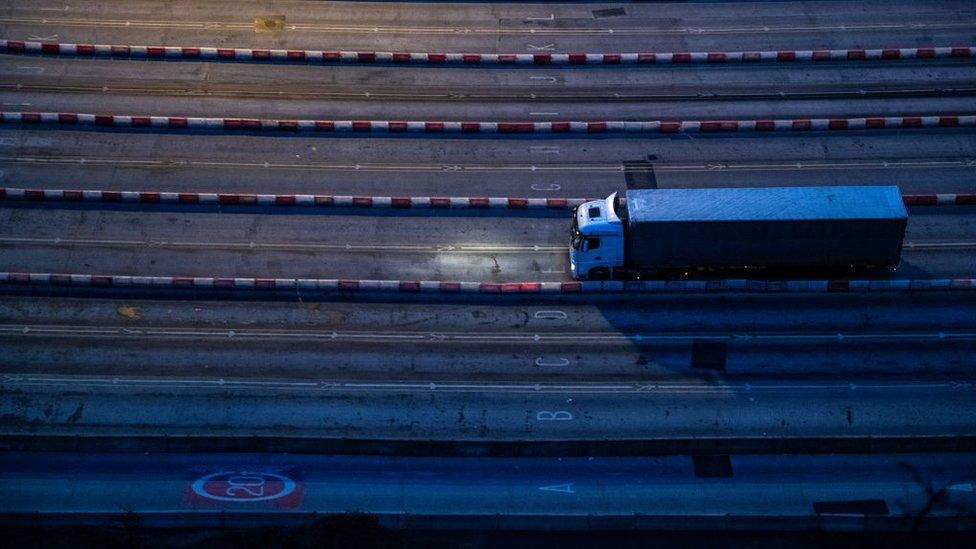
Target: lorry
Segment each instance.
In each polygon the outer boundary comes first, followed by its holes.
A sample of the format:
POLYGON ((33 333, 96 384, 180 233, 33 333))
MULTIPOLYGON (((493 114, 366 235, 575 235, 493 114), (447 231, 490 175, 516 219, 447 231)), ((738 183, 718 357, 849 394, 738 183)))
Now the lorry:
POLYGON ((908 216, 898 186, 820 186, 816 187, 772 187, 633 189, 611 195, 606 199, 585 202, 574 210, 571 231, 570 266, 573 277, 580 280, 631 279, 679 276, 714 271, 761 269, 788 272, 819 270, 825 272, 856 269, 894 269, 899 262, 908 216))

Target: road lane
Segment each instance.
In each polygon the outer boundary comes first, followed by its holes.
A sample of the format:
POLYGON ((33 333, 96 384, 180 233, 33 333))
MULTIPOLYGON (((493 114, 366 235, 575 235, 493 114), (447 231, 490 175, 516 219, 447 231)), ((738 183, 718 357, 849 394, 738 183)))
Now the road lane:
MULTIPOLYGON (((499 215, 428 211, 403 215, 393 211, 323 210, 322 214, 269 215, 244 211, 224 215, 217 210, 111 209, 35 207, 29 204, 15 204, 0 211, 0 263, 4 270, 31 272, 82 272, 137 275, 224 276, 500 281, 525 280, 568 281, 568 215, 564 212, 503 213, 499 215)), ((960 277, 976 273, 976 218, 966 205, 914 209, 909 221, 902 263, 892 276, 900 278, 960 277)))
POLYGON ((630 185, 658 187, 867 184, 898 184, 904 193, 954 192, 971 194, 976 188, 976 132, 919 133, 895 131, 871 134, 768 135, 678 136, 671 138, 612 140, 593 139, 538 141, 514 139, 367 139, 354 137, 211 135, 162 133, 82 132, 29 129, 0 126, 0 182, 10 187, 47 187, 126 190, 377 195, 580 197, 605 196, 630 185))
POLYGON ((0 412, 5 418, 1 433, 44 435, 112 435, 301 436, 380 439, 498 441, 612 440, 698 438, 895 437, 973 436, 976 410, 970 405, 975 394, 972 384, 952 382, 880 382, 853 378, 845 382, 741 383, 720 382, 565 384, 541 388, 534 384, 344 383, 282 382, 81 376, 22 376, 7 372, 0 386, 0 412))
POLYGON ((946 2, 936 6, 911 2, 852 2, 772 6, 762 2, 744 9, 737 5, 708 4, 663 6, 631 4, 621 14, 584 4, 549 5, 463 4, 446 11, 441 4, 394 4, 332 3, 313 6, 299 2, 278 3, 273 10, 244 10, 230 2, 177 2, 164 9, 150 1, 130 2, 105 10, 98 3, 79 1, 10 6, 0 13, 0 31, 10 38, 50 37, 71 42, 158 43, 162 31, 170 44, 337 49, 518 52, 527 51, 618 51, 626 49, 681 51, 727 49, 737 50, 842 47, 881 47, 903 42, 927 44, 933 41, 962 42, 970 38, 976 15, 968 2, 946 2))
POLYGON ((728 465, 709 477, 705 459, 688 456, 568 458, 456 458, 294 455, 278 454, 90 454, 9 452, 0 457, 4 513, 30 513, 35 523, 55 519, 61 513, 118 513, 121 508, 137 514, 144 525, 170 514, 222 515, 221 520, 230 521, 255 506, 246 495, 227 497, 226 476, 193 484, 216 473, 228 471, 272 499, 258 504, 287 513, 345 513, 352 509, 377 515, 382 525, 404 527, 424 518, 471 522, 483 520, 495 527, 508 518, 530 528, 548 529, 555 521, 571 528, 589 528, 594 519, 641 516, 633 524, 690 518, 685 528, 712 528, 723 522, 763 528, 786 524, 824 527, 824 502, 881 501, 892 521, 927 515, 917 526, 928 529, 972 519, 976 506, 971 490, 973 454, 797 455, 735 455, 714 460, 728 465), (945 497, 932 502, 930 493, 943 489, 945 497), (280 479, 296 483, 287 494, 280 479), (512 507, 513 498, 520 502, 517 510, 512 507))

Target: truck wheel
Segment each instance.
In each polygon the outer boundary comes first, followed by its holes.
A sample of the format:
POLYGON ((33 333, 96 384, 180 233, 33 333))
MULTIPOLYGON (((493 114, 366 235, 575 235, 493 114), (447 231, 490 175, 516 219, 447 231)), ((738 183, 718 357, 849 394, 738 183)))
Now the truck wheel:
POLYGON ((607 269, 603 268, 594 268, 589 271, 588 275, 588 279, 593 280, 601 281, 609 279, 609 273, 607 269))

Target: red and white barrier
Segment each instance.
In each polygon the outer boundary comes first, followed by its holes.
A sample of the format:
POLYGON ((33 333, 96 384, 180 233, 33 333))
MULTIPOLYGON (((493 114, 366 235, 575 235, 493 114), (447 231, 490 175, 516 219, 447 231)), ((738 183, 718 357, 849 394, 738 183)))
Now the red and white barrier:
POLYGON ((275 290, 327 292, 379 292, 465 294, 558 294, 633 293, 656 294, 683 293, 838 293, 946 291, 976 291, 976 279, 961 278, 941 279, 851 280, 796 280, 784 281, 739 279, 662 281, 502 282, 467 282, 388 280, 220 277, 145 276, 8 272, 0 272, 0 286, 148 288, 166 289, 231 290, 275 290))
POLYGON ((449 134, 581 134, 642 135, 692 133, 777 132, 796 132, 825 131, 976 127, 976 114, 958 114, 811 118, 714 120, 584 121, 551 121, 537 122, 521 121, 499 122, 471 121, 341 120, 297 120, 133 115, 103 115, 76 113, 0 111, 0 123, 49 124, 71 127, 78 126, 239 131, 276 131, 342 134, 380 134, 421 133, 430 135, 449 134))
POLYGON ((118 45, 65 43, 50 41, 27 41, 0 39, 0 53, 127 58, 198 59, 214 61, 242 61, 331 64, 411 64, 434 65, 566 65, 575 66, 598 65, 664 65, 771 62, 846 62, 876 60, 976 58, 976 46, 945 46, 935 47, 736 51, 595 53, 473 53, 269 49, 179 46, 118 45))
MULTIPOLYGON (((301 194, 263 194, 91 190, 0 187, 0 200, 39 202, 66 202, 215 205, 296 206, 335 208, 424 209, 568 210, 595 198, 571 198, 477 197, 386 196, 319 195, 301 194)), ((904 204, 911 206, 944 205, 976 205, 976 193, 941 193, 937 194, 902 194, 904 204)))

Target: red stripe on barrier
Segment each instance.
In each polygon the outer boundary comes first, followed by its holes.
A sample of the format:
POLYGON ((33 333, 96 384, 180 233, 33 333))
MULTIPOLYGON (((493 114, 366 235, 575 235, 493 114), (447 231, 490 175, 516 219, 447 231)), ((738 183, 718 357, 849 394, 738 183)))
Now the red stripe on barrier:
POLYGON ((796 61, 796 51, 778 51, 776 56, 776 60, 781 62, 790 61, 796 61))
POLYGON ((568 200, 564 198, 547 198, 546 201, 547 207, 551 209, 563 209, 567 208, 568 204, 568 200))
POLYGON ((393 62, 398 63, 408 63, 411 61, 411 57, 410 53, 406 52, 393 52, 392 57, 393 62))
POLYGON ((122 193, 118 191, 101 191, 101 200, 104 202, 121 202, 123 197, 122 193))
POLYGON ((83 200, 84 196, 83 191, 79 190, 63 190, 62 193, 62 199, 66 201, 79 201, 83 200))
POLYGON ((828 280, 827 291, 830 292, 845 292, 849 291, 849 280, 828 280))
POLYGON ((901 126, 904 128, 916 128, 922 126, 922 117, 903 117, 901 126))
POLYGON ((358 280, 338 280, 337 286, 340 291, 356 291, 360 289, 360 284, 358 280))
POLYGON ((161 57, 165 56, 166 51, 164 47, 152 46, 148 46, 146 49, 146 55, 150 57, 161 57))
POLYGON ((168 117, 168 126, 171 128, 186 128, 188 124, 187 118, 183 117, 168 117))
POLYGON ((579 282, 564 282, 560 284, 560 293, 578 293, 582 291, 582 284, 579 282))
POLYGON ((534 131, 534 124, 530 122, 520 122, 516 123, 512 122, 500 122, 497 127, 499 133, 530 133, 534 131))
POLYGON ((287 60, 292 61, 303 61, 306 59, 306 55, 305 51, 301 50, 288 50, 286 53, 287 60))
POLYGON ((703 132, 730 131, 738 131, 738 122, 733 120, 734 121, 704 121, 700 122, 700 131, 703 132))
POLYGON ((934 48, 917 48, 916 53, 916 57, 922 59, 935 58, 936 52, 934 48))
POLYGON ((620 64, 622 60, 621 54, 617 53, 608 53, 604 54, 602 60, 603 64, 620 64))
POLYGON ((335 202, 334 197, 330 195, 317 195, 313 198, 315 206, 328 207, 333 207, 335 202))
MULTIPOLYGON (((323 61, 328 62, 337 62, 341 61, 341 55, 339 51, 323 51, 321 56, 323 61)), ((304 52, 301 59, 304 60, 304 52)))
POLYGON ((314 124, 315 130, 320 131, 335 131, 335 123, 332 121, 327 121, 317 120, 314 124))
POLYGON ((26 46, 25 42, 21 41, 7 41, 7 49, 14 52, 23 52, 26 50, 26 46))
POLYGON ((473 54, 467 53, 469 54, 462 54, 462 63, 476 64, 482 61, 482 54, 473 54))
POLYGON ((60 53, 60 45, 57 43, 46 42, 41 44, 41 49, 42 53, 47 54, 56 54, 60 53))
POLYGON ((147 127, 151 125, 151 118, 148 116, 131 116, 131 125, 134 127, 147 127))
POLYGON ((113 126, 115 121, 113 116, 109 115, 96 115, 94 118, 94 124, 98 126, 113 126))
POLYGON ((726 54, 722 52, 708 52, 706 60, 711 63, 720 62, 726 62, 726 54))
POLYGON ((428 63, 434 63, 438 64, 445 63, 447 59, 446 54, 442 53, 429 53, 427 56, 428 63))
POLYGON ((277 123, 278 130, 283 131, 298 131, 299 127, 299 124, 297 120, 279 120, 277 123))
POLYGON ((129 46, 113 45, 110 49, 112 55, 117 56, 129 56, 131 52, 129 46))
POLYGON ((461 133, 476 133, 480 132, 481 128, 481 124, 478 122, 461 122, 461 133))
POLYGON ((270 290, 275 289, 276 285, 275 279, 267 278, 255 278, 254 281, 254 287, 257 289, 266 289, 270 290))
POLYGON ((891 48, 886 48, 888 49, 883 49, 881 54, 881 58, 886 60, 901 59, 901 52, 899 49, 891 48))
POLYGON ((46 198, 43 190, 31 189, 25 189, 24 192, 24 199, 30 201, 42 201, 46 198))
POLYGON ((959 127, 959 116, 943 116, 939 118, 939 127, 959 127))
POLYGON ((222 277, 220 278, 214 278, 213 283, 213 288, 224 289, 230 289, 235 287, 236 283, 235 279, 231 278, 226 278, 222 277))
POLYGON ((844 130, 848 129, 848 119, 830 119, 828 123, 828 130, 844 130))
POLYGON ((225 59, 231 59, 235 58, 236 53, 236 49, 224 48, 217 48, 217 57, 225 59))
POLYGON ((391 207, 401 209, 412 208, 412 199, 409 197, 391 197, 391 207))
POLYGON ((406 132, 408 128, 408 125, 406 121, 389 121, 388 124, 388 131, 393 132, 406 132))
POLYGON ((953 47, 950 51, 950 57, 958 58, 963 57, 967 58, 972 56, 970 48, 966 47, 953 47))
POLYGON ((537 65, 546 65, 551 64, 552 60, 552 55, 547 53, 537 53, 533 55, 533 63, 537 65))
POLYGON ((570 123, 566 121, 561 121, 557 122, 551 122, 551 131, 555 133, 561 133, 570 131, 571 127, 570 123))
POLYGON ((402 292, 418 292, 422 289, 419 281, 399 281, 398 290, 402 292))
POLYGON ((58 122, 63 124, 68 123, 78 123, 78 115, 75 113, 58 113, 58 122))
POLYGON ((792 130, 797 131, 805 131, 811 129, 812 123, 810 119, 794 119, 792 122, 792 130))
POLYGON ((456 282, 440 282, 438 285, 438 290, 442 292, 456 292, 460 291, 460 283, 456 282))
POLYGON ((881 129, 885 128, 886 124, 886 118, 878 117, 865 118, 865 127, 868 129, 881 129))
POLYGON ((176 287, 187 288, 192 288, 194 285, 194 279, 190 277, 173 277, 171 280, 171 285, 176 287))
POLYGON ((292 195, 275 195, 275 205, 290 206, 295 205, 297 201, 296 196, 292 195))
POLYGON ((426 132, 443 132, 445 127, 444 122, 434 121, 424 123, 424 128, 426 132))
POLYGON ((501 284, 495 283, 479 283, 479 293, 499 293, 501 289, 501 284))
POLYGON ((49 283, 56 285, 71 285, 71 279, 70 275, 64 274, 51 274, 49 277, 49 283))
POLYGON ((255 49, 251 51, 252 59, 266 60, 271 58, 271 54, 270 50, 264 49, 255 49))
POLYGON ((218 196, 218 203, 224 205, 234 205, 240 203, 240 195, 236 194, 226 193, 219 193, 218 196))
POLYGON ((568 56, 568 60, 569 64, 577 65, 586 64, 587 58, 585 53, 570 53, 568 56))
POLYGON ((913 195, 903 195, 902 197, 904 205, 936 205, 938 202, 938 197, 934 194, 927 194, 925 195, 919 194, 913 195))
POLYGON ((681 128, 681 122, 661 122, 658 130, 662 133, 676 133, 680 132, 681 128))
POLYGON ((199 58, 201 54, 200 48, 196 47, 182 47, 181 50, 182 57, 199 58))
POLYGON ((373 198, 365 196, 353 196, 352 199, 352 207, 358 207, 369 208, 373 206, 373 198))
POLYGON ((357 61, 364 63, 372 63, 376 61, 376 52, 357 52, 357 61))
POLYGON ((957 194, 955 198, 955 204, 960 205, 976 205, 976 194, 957 194))
POLYGON ((182 204, 198 204, 200 200, 200 197, 198 193, 178 193, 178 202, 182 204))
POLYGON ((528 209, 528 199, 524 198, 519 198, 509 197, 507 201, 508 208, 513 209, 528 209))
POLYGON ((846 58, 849 60, 866 60, 866 51, 863 49, 854 49, 852 50, 848 50, 846 58))
POLYGON ((93 286, 113 286, 113 277, 104 275, 92 275, 90 279, 93 286))
POLYGON ((517 56, 514 54, 498 54, 498 62, 501 64, 514 64, 517 60, 517 56))
POLYGON ((77 44, 75 48, 76 54, 81 55, 95 55, 95 50, 94 45, 88 44, 77 44))
POLYGON ((607 122, 587 122, 587 133, 602 133, 607 131, 608 127, 607 122))
POLYGON ((692 61, 692 57, 690 53, 684 52, 677 53, 672 53, 672 63, 689 63, 692 61))
POLYGON ((812 61, 827 61, 831 59, 831 52, 826 50, 818 50, 812 52, 812 61))
POLYGON ((755 122, 755 127, 756 131, 771 131, 775 130, 775 121, 768 119, 762 119, 755 122))
POLYGON ((145 203, 159 203, 161 200, 161 193, 157 192, 139 192, 139 201, 145 203))
POLYGON ((474 208, 490 208, 490 202, 487 197, 468 197, 468 203, 469 207, 474 208))
POLYGON ((752 51, 748 52, 743 52, 741 57, 742 61, 747 62, 754 62, 762 60, 762 56, 760 52, 756 51, 752 51))
POLYGON ((41 116, 39 113, 31 112, 22 112, 21 115, 21 123, 39 123, 41 120, 41 116))
POLYGON ((364 132, 371 131, 372 127, 371 121, 353 121, 351 125, 353 131, 364 132))
POLYGON ((656 63, 657 59, 657 55, 654 53, 638 53, 638 63, 643 63, 652 64, 656 63))
POLYGON ((446 197, 430 197, 429 200, 430 206, 433 208, 451 208, 451 203, 450 198, 446 197))

